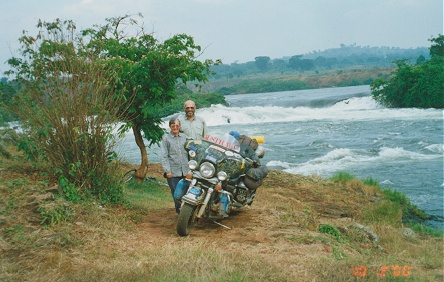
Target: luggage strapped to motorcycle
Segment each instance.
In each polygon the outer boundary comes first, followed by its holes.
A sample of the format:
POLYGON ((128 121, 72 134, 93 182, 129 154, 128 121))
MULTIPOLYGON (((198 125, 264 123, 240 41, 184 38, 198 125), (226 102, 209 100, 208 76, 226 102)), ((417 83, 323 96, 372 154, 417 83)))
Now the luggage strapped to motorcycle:
POLYGON ((247 145, 251 147, 255 150, 256 150, 259 144, 258 143, 256 139, 253 139, 245 135, 240 135, 239 139, 238 140, 239 142, 247 145))

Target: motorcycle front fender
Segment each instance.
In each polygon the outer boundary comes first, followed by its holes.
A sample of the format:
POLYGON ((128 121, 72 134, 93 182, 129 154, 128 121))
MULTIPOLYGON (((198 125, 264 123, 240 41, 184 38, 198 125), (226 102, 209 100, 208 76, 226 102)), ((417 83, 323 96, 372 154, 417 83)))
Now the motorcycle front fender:
POLYGON ((213 190, 212 188, 204 189, 200 187, 196 186, 194 187, 190 187, 190 188, 187 192, 182 198, 182 203, 187 203, 191 205, 196 205, 194 206, 200 205, 199 210, 196 216, 197 218, 201 218, 205 211, 207 205, 211 197, 213 190))

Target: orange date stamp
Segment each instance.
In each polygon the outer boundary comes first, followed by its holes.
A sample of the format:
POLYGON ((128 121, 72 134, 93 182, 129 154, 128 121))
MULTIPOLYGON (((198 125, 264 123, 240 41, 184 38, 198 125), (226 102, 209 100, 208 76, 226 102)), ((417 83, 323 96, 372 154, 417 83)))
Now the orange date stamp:
MULTIPOLYGON (((399 265, 382 265, 379 269, 376 274, 380 277, 385 277, 389 275, 391 275, 395 277, 409 277, 411 273, 411 267, 408 265, 401 266, 399 265)), ((369 269, 365 265, 361 265, 359 266, 355 266, 353 269, 353 276, 360 277, 362 278, 367 277, 369 269)))

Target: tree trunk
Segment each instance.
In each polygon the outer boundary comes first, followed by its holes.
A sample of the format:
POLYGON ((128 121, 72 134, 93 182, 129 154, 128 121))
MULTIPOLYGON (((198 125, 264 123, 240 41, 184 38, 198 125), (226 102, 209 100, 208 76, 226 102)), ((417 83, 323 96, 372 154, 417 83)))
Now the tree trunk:
POLYGON ((148 171, 148 159, 147 152, 143 139, 141 132, 137 125, 135 125, 132 127, 135 138, 136 143, 140 150, 141 156, 141 163, 139 168, 137 169, 136 178, 139 181, 143 181, 148 171))

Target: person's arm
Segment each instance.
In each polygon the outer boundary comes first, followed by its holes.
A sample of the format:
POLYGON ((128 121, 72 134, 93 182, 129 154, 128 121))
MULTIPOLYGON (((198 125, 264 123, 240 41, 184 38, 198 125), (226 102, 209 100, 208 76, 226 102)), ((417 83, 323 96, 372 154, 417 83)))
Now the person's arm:
POLYGON ((163 169, 166 174, 171 173, 171 168, 169 163, 168 154, 169 156, 168 147, 168 142, 166 138, 166 136, 165 135, 161 142, 161 164, 163 168, 163 169))
POLYGON ((203 127, 203 133, 202 131, 203 135, 202 137, 204 138, 208 133, 207 125, 206 124, 205 120, 202 119, 203 127))

